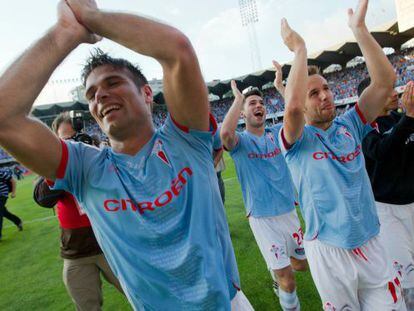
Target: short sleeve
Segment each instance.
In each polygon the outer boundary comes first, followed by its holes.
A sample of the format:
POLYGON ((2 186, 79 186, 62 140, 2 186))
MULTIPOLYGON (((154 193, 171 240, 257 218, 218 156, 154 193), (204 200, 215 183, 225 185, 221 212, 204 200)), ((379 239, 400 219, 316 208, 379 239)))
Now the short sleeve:
POLYGON ((61 141, 62 149, 62 158, 56 174, 56 179, 53 188, 55 190, 64 190, 71 193, 80 201, 82 200, 82 190, 84 186, 91 167, 95 161, 96 157, 101 151, 94 147, 82 143, 63 141, 61 141))
POLYGON ((216 133, 217 129, 217 125, 216 121, 210 113, 210 127, 208 131, 204 131, 189 129, 188 127, 181 125, 173 119, 171 115, 168 116, 164 125, 160 130, 160 133, 178 144, 184 143, 188 147, 197 150, 207 150, 210 157, 213 146, 213 137, 216 133))

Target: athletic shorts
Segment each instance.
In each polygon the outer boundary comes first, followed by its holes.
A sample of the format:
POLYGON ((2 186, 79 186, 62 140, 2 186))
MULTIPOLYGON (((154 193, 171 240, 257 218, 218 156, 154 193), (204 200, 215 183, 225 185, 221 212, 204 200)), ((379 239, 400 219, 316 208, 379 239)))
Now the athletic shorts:
POLYGON ((234 298, 231 301, 231 311, 252 311, 254 310, 252 306, 247 298, 242 291, 238 291, 234 298))
POLYGON ((401 276, 402 288, 414 288, 414 204, 404 205, 395 205, 377 202, 376 201, 378 214, 381 225, 379 238, 387 253, 395 269, 401 276))
POLYGON ((400 280, 392 268, 392 265, 385 254, 385 251, 378 237, 374 237, 362 246, 353 250, 334 247, 323 243, 318 240, 306 241, 304 244, 310 269, 313 279, 321 298, 323 305, 323 310, 385 310, 406 310, 405 304, 402 297, 400 280))
POLYGON ((306 259, 305 252, 303 245, 303 234, 297 214, 295 209, 293 211, 279 216, 271 217, 257 217, 250 216, 249 221, 251 229, 269 270, 277 270, 282 269, 290 265, 290 256, 300 260, 306 259))

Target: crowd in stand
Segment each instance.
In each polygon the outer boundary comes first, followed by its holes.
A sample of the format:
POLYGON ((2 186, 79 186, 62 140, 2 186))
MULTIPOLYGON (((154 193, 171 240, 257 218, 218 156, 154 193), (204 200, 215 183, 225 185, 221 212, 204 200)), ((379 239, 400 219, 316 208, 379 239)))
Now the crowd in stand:
MULTIPOLYGON (((361 63, 353 67, 345 68, 344 70, 332 72, 325 75, 331 86, 335 100, 339 100, 356 96, 357 94, 357 85, 368 75, 365 63, 361 63)), ((396 87, 407 84, 409 81, 414 80, 414 46, 390 55, 389 58, 395 68, 397 75, 396 87)), ((268 114, 275 114, 284 110, 284 101, 280 94, 273 88, 269 88, 263 91, 265 105, 268 114)), ((211 102, 212 113, 215 117, 218 123, 222 122, 233 101, 233 98, 225 98, 211 102)), ((153 115, 153 119, 155 127, 160 127, 164 122, 167 116, 166 108, 155 105, 153 115)), ((92 136, 96 136, 102 140, 106 140, 105 136, 101 131, 98 125, 91 119, 86 122, 85 127, 86 132, 92 136)), ((0 149, 0 160, 11 158, 5 151, 0 149)), ((338 113, 341 114, 347 110, 348 106, 338 108, 338 113)), ((270 126, 273 121, 269 121, 270 126)))

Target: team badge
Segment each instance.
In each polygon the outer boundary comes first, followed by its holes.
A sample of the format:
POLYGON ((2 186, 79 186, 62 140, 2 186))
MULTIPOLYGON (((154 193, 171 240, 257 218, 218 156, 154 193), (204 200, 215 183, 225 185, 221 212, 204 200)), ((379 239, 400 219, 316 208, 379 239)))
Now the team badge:
POLYGON ((347 128, 343 126, 339 128, 337 132, 337 135, 343 135, 347 136, 347 137, 352 139, 352 135, 351 134, 347 129, 347 128))
POLYGON ((170 167, 171 167, 170 161, 169 160, 164 150, 163 149, 163 144, 161 140, 159 138, 155 143, 152 152, 152 154, 154 154, 159 158, 167 165, 170 167))

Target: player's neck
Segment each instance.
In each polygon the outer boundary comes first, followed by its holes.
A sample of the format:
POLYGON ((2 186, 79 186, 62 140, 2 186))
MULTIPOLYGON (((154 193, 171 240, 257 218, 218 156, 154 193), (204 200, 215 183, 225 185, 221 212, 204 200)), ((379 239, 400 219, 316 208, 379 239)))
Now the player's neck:
POLYGON ((127 154, 132 156, 138 153, 148 142, 152 137, 155 131, 153 127, 147 127, 144 129, 140 129, 139 133, 132 133, 128 136, 121 139, 111 138, 110 139, 111 146, 113 150, 117 153, 127 154))
POLYGON ((322 130, 325 131, 330 128, 331 124, 332 126, 333 121, 329 121, 325 122, 309 122, 306 124, 313 126, 322 130))
POLYGON ((260 127, 257 128, 257 127, 250 126, 246 124, 246 130, 250 133, 255 135, 256 136, 261 137, 264 133, 265 129, 264 125, 260 127))

